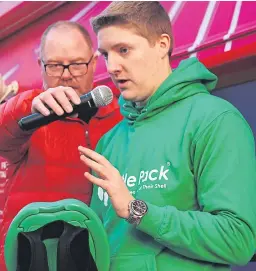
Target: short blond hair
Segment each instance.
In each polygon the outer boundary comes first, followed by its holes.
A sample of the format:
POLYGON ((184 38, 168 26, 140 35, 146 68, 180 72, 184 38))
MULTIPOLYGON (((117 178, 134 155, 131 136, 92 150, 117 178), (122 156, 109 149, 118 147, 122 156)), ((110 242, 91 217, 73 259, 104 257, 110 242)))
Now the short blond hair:
POLYGON ((168 34, 171 40, 171 45, 168 53, 170 58, 172 53, 173 47, 173 40, 172 29, 170 19, 167 13, 160 3, 156 1, 113 1, 105 10, 96 17, 92 18, 91 23, 94 31, 97 35, 102 28, 115 25, 122 25, 128 28, 134 28, 140 35, 148 40, 150 44, 155 44, 156 40, 163 34, 168 34))

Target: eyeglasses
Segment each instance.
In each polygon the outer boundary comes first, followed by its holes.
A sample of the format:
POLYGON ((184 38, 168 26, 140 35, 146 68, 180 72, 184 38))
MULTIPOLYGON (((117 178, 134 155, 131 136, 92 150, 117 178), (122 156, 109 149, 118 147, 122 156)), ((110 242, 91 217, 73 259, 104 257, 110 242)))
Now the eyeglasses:
POLYGON ((68 69, 71 75, 75 77, 84 75, 87 73, 89 64, 93 58, 93 54, 88 62, 76 63, 72 63, 67 65, 61 64, 45 64, 43 60, 41 60, 44 66, 45 71, 48 76, 57 77, 61 77, 63 74, 65 69, 68 69))

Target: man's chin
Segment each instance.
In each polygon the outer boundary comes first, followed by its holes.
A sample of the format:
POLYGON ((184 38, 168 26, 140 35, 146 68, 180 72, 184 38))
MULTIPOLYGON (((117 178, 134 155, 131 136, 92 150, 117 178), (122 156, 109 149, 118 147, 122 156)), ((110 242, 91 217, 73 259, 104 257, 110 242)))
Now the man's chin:
POLYGON ((132 93, 126 90, 124 91, 122 91, 121 94, 124 99, 128 101, 134 101, 135 98, 133 94, 132 96, 132 93))

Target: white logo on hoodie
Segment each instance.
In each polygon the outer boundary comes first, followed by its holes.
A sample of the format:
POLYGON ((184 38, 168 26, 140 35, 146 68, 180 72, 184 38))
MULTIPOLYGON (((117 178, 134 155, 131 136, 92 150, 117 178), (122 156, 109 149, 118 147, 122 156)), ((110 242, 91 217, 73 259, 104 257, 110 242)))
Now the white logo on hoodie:
MULTIPOLYGON (((168 181, 168 177, 167 173, 169 172, 169 169, 165 169, 165 167, 161 165, 160 169, 144 170, 140 171, 137 177, 132 175, 130 176, 126 173, 122 175, 122 177, 125 183, 130 190, 131 194, 136 194, 136 190, 152 189, 155 188, 155 189, 160 188, 166 188, 166 184, 165 181, 168 181), (156 182, 156 184, 152 185, 153 182, 156 182), (159 184, 158 180, 162 182, 159 184)), ((102 201, 107 208, 108 205, 108 201, 109 197, 107 193, 100 186, 98 189, 98 198, 102 201)))
POLYGON ((169 172, 169 169, 164 169, 164 166, 161 166, 160 169, 155 169, 144 171, 145 170, 140 171, 139 176, 140 177, 132 176, 128 176, 128 174, 126 172, 122 177, 128 188, 134 187, 138 182, 138 186, 139 185, 145 182, 150 181, 167 181, 168 179, 167 173, 169 172))
POLYGON ((101 201, 103 201, 105 206, 108 206, 108 200, 109 196, 108 196, 107 192, 105 192, 100 186, 98 189, 98 196, 101 201))

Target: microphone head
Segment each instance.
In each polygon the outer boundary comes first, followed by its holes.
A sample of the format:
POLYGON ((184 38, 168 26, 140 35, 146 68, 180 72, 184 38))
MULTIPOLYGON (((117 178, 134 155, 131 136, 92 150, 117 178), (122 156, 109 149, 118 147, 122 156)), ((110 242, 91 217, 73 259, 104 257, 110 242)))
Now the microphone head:
POLYGON ((94 102, 96 107, 100 107, 105 106, 111 103, 113 99, 113 94, 110 88, 106 86, 102 85, 103 86, 98 86, 91 91, 92 98, 94 102))

